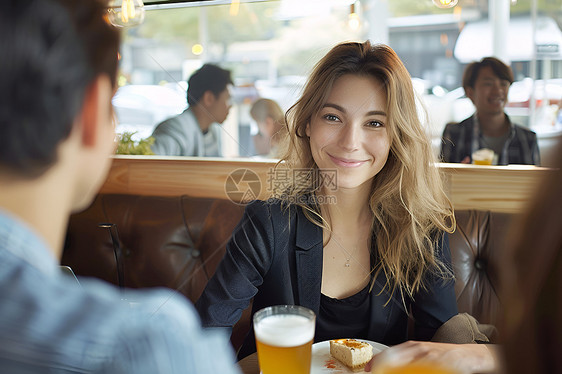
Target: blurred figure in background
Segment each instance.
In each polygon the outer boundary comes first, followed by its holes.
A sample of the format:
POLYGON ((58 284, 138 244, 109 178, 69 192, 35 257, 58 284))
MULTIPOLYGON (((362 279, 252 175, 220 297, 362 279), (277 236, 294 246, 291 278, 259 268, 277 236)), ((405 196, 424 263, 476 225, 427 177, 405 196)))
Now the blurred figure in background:
POLYGON ((278 147, 281 140, 286 134, 285 120, 284 113, 278 103, 270 99, 261 98, 255 101, 250 110, 250 115, 257 124, 259 131, 253 138, 256 151, 258 155, 262 155, 271 158, 279 158, 278 147))
POLYGON ((231 99, 230 86, 233 84, 230 71, 223 69, 218 66, 210 64, 205 64, 188 79, 187 100, 189 106, 184 112, 161 123, 156 127, 152 135, 155 139, 152 149, 155 154, 173 156, 197 156, 218 157, 222 156, 221 143, 221 130, 220 126, 227 118, 231 105, 231 99))
POLYGON ((482 149, 488 149, 493 151, 495 155, 492 163, 497 165, 518 164, 540 165, 540 157, 536 134, 532 131, 524 127, 512 123, 510 119, 504 112, 504 108, 507 102, 509 89, 514 80, 511 68, 495 57, 486 57, 480 61, 469 64, 466 68, 463 75, 463 86, 466 96, 470 98, 476 109, 475 114, 459 123, 451 123, 446 125, 443 133, 440 159, 444 162, 461 163, 471 163, 473 153, 482 149))
POLYGON ((0 372, 13 374, 34 373, 237 373, 232 349, 224 336, 202 331, 193 307, 171 290, 123 291, 101 281, 81 279, 81 287, 74 279, 62 273, 59 263, 70 213, 89 206, 106 177, 115 148, 111 101, 116 85, 120 32, 106 22, 107 2, 99 0, 4 0, 0 9, 0 44, 3 56, 0 63, 0 372), (133 308, 126 299, 137 302, 133 308))

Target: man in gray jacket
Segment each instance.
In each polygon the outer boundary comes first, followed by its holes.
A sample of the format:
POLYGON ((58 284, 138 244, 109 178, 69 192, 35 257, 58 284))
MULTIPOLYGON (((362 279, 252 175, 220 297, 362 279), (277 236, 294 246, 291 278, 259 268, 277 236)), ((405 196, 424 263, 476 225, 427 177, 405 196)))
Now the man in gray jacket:
POLYGON ((222 156, 221 145, 221 131, 220 124, 227 118, 231 105, 230 85, 232 85, 232 80, 229 71, 212 64, 205 64, 190 77, 188 82, 187 99, 189 106, 184 112, 161 123, 156 127, 152 135, 155 139, 152 149, 156 155, 183 156, 197 156, 218 157, 222 156))

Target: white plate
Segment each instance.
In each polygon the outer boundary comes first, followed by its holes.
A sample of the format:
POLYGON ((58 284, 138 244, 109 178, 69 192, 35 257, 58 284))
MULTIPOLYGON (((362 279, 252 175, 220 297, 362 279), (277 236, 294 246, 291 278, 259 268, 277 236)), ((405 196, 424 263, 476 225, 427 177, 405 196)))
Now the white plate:
MULTIPOLYGON (((335 359, 330 354, 330 350, 329 341, 324 341, 313 344, 312 349, 311 374, 334 373, 354 373, 350 369, 335 359)), ((388 346, 367 340, 357 339, 357 340, 371 344, 373 347, 373 354, 376 354, 389 347, 388 346)))

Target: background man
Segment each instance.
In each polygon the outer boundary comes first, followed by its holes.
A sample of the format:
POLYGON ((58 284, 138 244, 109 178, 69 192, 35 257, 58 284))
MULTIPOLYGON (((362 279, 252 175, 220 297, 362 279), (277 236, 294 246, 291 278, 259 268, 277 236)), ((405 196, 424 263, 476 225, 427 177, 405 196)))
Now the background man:
POLYGON ((5 373, 153 373, 232 373, 237 371, 227 338, 211 332, 203 333, 192 306, 169 290, 121 292, 112 286, 96 280, 81 280, 81 285, 61 272, 58 262, 61 255, 69 214, 89 205, 106 176, 115 147, 111 100, 116 81, 119 32, 105 22, 105 2, 97 0, 5 0, 0 8, 0 150, 0 372, 5 373), (136 300, 136 306, 132 307, 123 299, 136 300))
POLYGON ((187 99, 189 106, 184 112, 159 124, 155 129, 152 135, 155 139, 152 149, 156 155, 182 156, 204 156, 213 157, 222 156, 221 145, 221 131, 220 124, 226 120, 231 106, 231 96, 229 90, 232 80, 229 71, 210 64, 205 64, 190 77, 188 82, 187 99))
POLYGON ((445 128, 442 137, 441 158, 443 162, 455 162, 470 163, 472 159, 472 153, 483 148, 492 149, 496 155, 497 164, 501 165, 514 164, 540 164, 539 150, 536 135, 533 131, 526 128, 512 123, 509 118, 504 112, 504 107, 507 101, 509 88, 514 81, 511 69, 497 58, 487 57, 478 62, 474 62, 468 65, 463 75, 463 86, 466 96, 470 98, 476 108, 475 114, 459 123, 448 124, 445 128))

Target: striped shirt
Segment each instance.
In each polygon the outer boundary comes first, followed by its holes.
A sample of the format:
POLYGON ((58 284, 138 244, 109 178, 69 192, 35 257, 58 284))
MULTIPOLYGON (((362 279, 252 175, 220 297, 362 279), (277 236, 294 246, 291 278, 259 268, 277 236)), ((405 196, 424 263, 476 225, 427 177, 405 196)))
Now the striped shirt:
POLYGON ((139 291, 122 291, 101 281, 80 279, 81 286, 73 279, 62 273, 56 261, 42 240, 23 223, 0 211, 0 372, 13 374, 34 373, 133 373, 137 374, 174 373, 239 373, 228 339, 222 334, 201 329, 199 320, 192 306, 182 297, 178 297, 173 290, 139 291))

